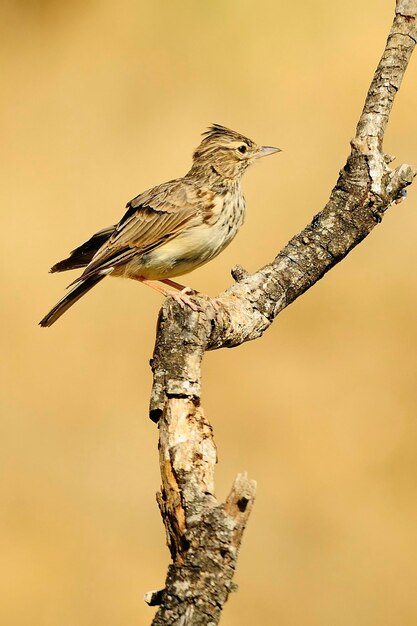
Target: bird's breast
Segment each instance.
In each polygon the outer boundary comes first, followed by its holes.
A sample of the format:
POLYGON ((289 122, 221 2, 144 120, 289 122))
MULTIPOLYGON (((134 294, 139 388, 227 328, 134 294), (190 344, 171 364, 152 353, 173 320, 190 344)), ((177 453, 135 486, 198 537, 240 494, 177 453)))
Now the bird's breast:
POLYGON ((226 195, 213 203, 209 210, 196 215, 196 219, 192 220, 182 231, 162 245, 147 253, 140 256, 129 264, 126 274, 140 276, 151 280, 155 280, 183 275, 206 263, 219 254, 233 239, 244 222, 245 210, 245 202, 242 193, 232 195, 226 195))

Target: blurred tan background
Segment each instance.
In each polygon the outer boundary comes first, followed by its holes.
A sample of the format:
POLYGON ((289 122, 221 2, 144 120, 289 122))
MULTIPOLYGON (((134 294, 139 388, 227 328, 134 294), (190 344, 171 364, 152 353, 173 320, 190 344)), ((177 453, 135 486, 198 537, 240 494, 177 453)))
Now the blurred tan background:
MULTIPOLYGON (((60 298, 73 275, 48 275, 48 267, 97 230, 120 219, 126 201, 150 186, 185 173, 201 132, 212 122, 223 123, 263 143, 281 146, 284 152, 250 169, 244 180, 249 216, 241 234, 223 255, 188 278, 189 285, 214 295, 231 283, 229 268, 238 262, 253 271, 268 260, 323 207, 346 156, 363 100, 393 17, 394 0, 302 1, 295 4, 269 1, 153 2, 3 0, 0 26, 2 267, 1 278, 3 339, 0 458, 0 623, 6 626, 127 626, 150 624, 154 610, 143 604, 143 592, 162 587, 169 558, 154 495, 159 486, 156 427, 147 419, 151 355, 160 296, 131 281, 104 281, 49 330, 38 329, 36 322, 60 298)), ((223 499, 237 471, 245 469, 260 483, 257 502, 245 536, 235 579, 239 587, 224 610, 223 626, 278 624, 289 626, 414 626, 417 622, 417 384, 417 245, 417 186, 412 187, 406 202, 392 208, 370 237, 307 294, 283 313, 262 339, 236 349, 207 354, 204 366, 204 405, 214 427, 219 453, 216 493, 223 499)), ((413 59, 399 94, 386 137, 385 148, 400 160, 417 164, 417 58, 413 59)))

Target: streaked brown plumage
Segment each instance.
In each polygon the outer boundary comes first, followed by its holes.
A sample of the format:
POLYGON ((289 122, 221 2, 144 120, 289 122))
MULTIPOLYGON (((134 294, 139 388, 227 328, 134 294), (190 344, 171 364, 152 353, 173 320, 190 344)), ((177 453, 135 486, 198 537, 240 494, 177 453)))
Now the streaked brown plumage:
POLYGON ((236 235, 244 221, 245 203, 240 184, 242 174, 257 158, 278 152, 278 148, 257 145, 245 136, 215 123, 204 133, 202 141, 194 153, 192 167, 184 177, 167 182, 142 193, 127 204, 127 211, 118 224, 100 231, 72 252, 70 256, 52 267, 50 272, 57 272, 84 267, 84 272, 70 285, 71 289, 40 322, 40 326, 50 326, 83 295, 108 275, 132 278, 140 281, 167 295, 172 295, 181 301, 193 307, 186 293, 186 288, 170 279, 187 273, 209 261, 220 253, 236 235), (176 293, 149 281, 159 281, 180 291, 176 293))

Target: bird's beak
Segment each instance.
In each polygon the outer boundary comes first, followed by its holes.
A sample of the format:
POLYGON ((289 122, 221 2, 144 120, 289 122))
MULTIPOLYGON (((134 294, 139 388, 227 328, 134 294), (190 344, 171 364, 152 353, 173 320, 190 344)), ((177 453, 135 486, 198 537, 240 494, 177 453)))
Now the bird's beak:
POLYGON ((281 151, 281 149, 276 147, 268 146, 260 146, 255 156, 255 158, 259 158, 273 154, 281 151))

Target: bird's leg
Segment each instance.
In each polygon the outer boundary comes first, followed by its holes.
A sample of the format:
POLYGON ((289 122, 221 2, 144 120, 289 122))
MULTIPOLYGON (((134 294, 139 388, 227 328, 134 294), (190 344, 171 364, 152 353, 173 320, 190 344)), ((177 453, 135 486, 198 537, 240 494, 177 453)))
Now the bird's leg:
POLYGON ((189 287, 180 284, 176 282, 169 279, 163 279, 158 282, 162 282, 178 290, 181 294, 188 295, 199 294, 200 296, 204 296, 208 298, 216 311, 220 310, 222 306, 216 298, 211 298, 205 294, 198 292, 189 287))
MULTIPOLYGON (((153 281, 141 278, 139 278, 140 282, 152 288, 162 294, 166 297, 171 297, 175 299, 181 306, 189 306, 193 311, 197 311, 198 309, 197 305, 191 300, 184 290, 184 288, 176 283, 174 284, 183 289, 178 293, 170 291, 159 285, 153 281)), ((159 281, 166 283, 165 279, 164 281, 159 281)), ((173 281, 168 282, 173 283, 173 281)), ((172 284, 169 286, 173 286, 172 284)))
MULTIPOLYGON (((191 295, 199 293, 194 290, 190 287, 184 286, 176 282, 169 279, 163 279, 159 281, 173 288, 178 290, 182 294, 187 295, 191 295)), ((220 311, 221 306, 217 299, 207 296, 216 311, 220 311)), ((198 295, 206 295, 201 293, 198 295)))
POLYGON ((137 278, 138 281, 147 286, 151 288, 165 296, 170 295, 170 292, 166 289, 157 283, 157 282, 142 278, 137 278))
POLYGON ((185 294, 190 294, 197 293, 193 289, 187 286, 183 286, 182 284, 176 282, 169 279, 162 279, 158 282, 161 282, 185 294))

